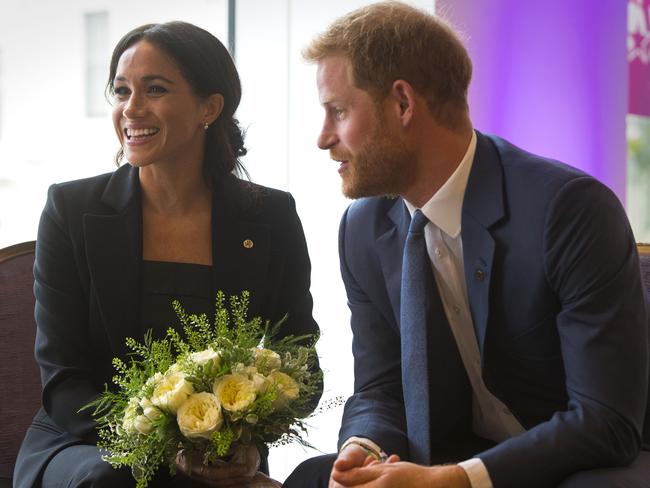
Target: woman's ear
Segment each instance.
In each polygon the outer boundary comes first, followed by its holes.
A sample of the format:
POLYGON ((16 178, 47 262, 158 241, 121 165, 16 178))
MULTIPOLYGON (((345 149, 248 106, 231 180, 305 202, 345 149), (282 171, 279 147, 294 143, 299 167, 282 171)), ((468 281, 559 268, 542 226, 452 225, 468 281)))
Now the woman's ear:
POLYGON ((223 110, 224 104, 224 97, 219 93, 214 93, 207 97, 204 102, 204 116, 203 123, 209 125, 216 121, 220 115, 223 110))
POLYGON ((394 104, 395 110, 403 126, 407 126, 413 117, 416 100, 416 94, 411 84, 404 80, 398 79, 393 82, 389 96, 390 96, 394 104))

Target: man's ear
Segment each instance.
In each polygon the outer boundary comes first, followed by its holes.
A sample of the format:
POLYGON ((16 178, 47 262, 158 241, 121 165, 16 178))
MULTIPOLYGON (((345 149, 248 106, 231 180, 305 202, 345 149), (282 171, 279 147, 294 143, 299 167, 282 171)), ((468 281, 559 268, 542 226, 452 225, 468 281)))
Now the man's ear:
POLYGON ((414 116, 415 104, 417 103, 416 94, 411 84, 404 80, 399 79, 393 82, 390 93, 397 114, 403 126, 407 126, 414 116))
POLYGON ((224 97, 219 93, 215 93, 210 95, 205 99, 204 104, 204 118, 203 122, 209 124, 209 125, 216 121, 223 109, 224 105, 224 97))

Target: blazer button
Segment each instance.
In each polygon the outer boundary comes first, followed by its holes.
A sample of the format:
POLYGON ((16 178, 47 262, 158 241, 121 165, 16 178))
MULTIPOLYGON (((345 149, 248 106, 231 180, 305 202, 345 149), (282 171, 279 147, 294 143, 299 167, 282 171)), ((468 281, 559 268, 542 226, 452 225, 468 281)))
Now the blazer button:
POLYGON ((253 248, 254 244, 252 240, 248 239, 245 239, 242 244, 244 248, 249 249, 253 248))
POLYGON ((485 272, 481 269, 480 268, 475 270, 475 278, 476 280, 481 282, 484 281, 485 277, 485 272))

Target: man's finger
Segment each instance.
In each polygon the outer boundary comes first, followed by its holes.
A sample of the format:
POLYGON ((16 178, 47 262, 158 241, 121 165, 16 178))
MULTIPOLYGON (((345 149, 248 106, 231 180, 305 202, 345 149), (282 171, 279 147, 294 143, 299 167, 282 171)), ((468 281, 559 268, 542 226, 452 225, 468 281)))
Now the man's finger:
POLYGON ((355 467, 359 467, 363 466, 365 461, 368 456, 367 452, 359 446, 351 444, 341 451, 335 461, 333 466, 335 470, 344 471, 355 467))
POLYGON ((367 466, 381 463, 377 459, 372 456, 368 455, 363 464, 364 467, 367 466))
POLYGON ((332 479, 343 486, 356 486, 376 480, 382 475, 385 468, 383 464, 377 464, 361 468, 355 468, 344 471, 332 471, 332 479))

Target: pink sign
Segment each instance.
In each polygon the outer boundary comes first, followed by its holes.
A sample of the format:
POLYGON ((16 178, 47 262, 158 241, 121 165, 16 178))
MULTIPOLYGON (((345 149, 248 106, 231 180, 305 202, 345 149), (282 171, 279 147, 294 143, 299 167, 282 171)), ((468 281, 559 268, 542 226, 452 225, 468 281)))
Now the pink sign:
POLYGON ((627 40, 628 48, 629 78, 629 113, 645 116, 650 116, 650 0, 628 0, 628 36, 627 40))

